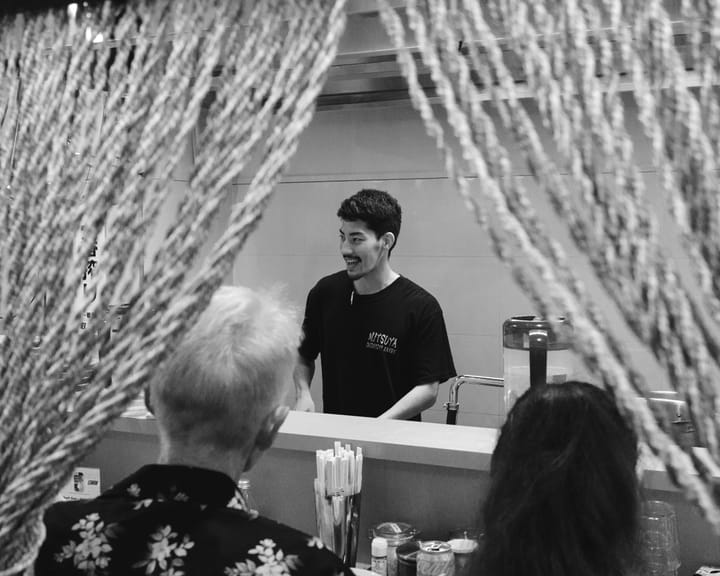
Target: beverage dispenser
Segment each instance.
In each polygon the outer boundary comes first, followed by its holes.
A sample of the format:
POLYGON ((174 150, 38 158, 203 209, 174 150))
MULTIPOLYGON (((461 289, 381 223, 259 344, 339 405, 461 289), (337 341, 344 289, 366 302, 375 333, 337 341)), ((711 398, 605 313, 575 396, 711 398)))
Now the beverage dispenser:
POLYGON ((504 322, 503 327, 504 398, 506 414, 515 402, 530 386, 561 383, 572 378, 573 368, 573 354, 571 349, 572 327, 565 317, 544 318, 533 316, 514 316, 504 322))

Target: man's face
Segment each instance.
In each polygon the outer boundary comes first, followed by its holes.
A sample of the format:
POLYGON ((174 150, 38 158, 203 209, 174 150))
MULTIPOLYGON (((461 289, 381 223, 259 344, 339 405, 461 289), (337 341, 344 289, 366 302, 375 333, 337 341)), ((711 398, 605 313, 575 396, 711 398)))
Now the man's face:
POLYGON ((346 265, 348 275, 353 281, 365 276, 375 270, 385 253, 384 243, 373 231, 369 229, 363 221, 349 221, 341 220, 340 235, 340 250, 346 265))

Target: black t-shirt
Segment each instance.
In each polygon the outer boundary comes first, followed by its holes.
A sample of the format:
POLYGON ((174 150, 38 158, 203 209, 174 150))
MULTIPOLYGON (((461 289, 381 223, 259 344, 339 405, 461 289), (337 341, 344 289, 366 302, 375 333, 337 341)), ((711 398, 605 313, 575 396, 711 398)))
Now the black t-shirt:
POLYGON ((320 353, 322 370, 324 411, 328 413, 375 417, 385 412, 416 385, 444 381, 456 375, 441 307, 434 297, 415 283, 401 276, 380 292, 363 296, 354 292, 353 283, 344 270, 321 279, 309 292, 303 326, 304 338, 299 351, 302 357, 312 362, 320 353))

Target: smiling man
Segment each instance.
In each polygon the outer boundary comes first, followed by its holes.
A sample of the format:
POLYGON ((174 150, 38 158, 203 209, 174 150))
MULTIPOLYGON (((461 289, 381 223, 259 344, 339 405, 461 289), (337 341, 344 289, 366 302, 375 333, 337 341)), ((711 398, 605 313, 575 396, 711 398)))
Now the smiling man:
POLYGON ((456 375, 442 311, 437 301, 430 293, 392 269, 389 260, 400 231, 401 209, 396 199, 384 191, 364 189, 343 201, 337 214, 340 219, 340 249, 346 269, 323 278, 310 290, 307 300, 299 362, 294 374, 299 398, 295 409, 310 411, 315 409, 309 389, 318 353, 321 357, 324 412, 362 416, 420 420, 420 413, 435 403, 439 383, 456 375))

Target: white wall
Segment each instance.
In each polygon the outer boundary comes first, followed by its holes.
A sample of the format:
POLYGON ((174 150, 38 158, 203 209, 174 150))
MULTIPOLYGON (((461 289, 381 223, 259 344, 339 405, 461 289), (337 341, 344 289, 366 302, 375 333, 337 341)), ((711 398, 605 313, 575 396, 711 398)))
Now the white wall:
MULTIPOLYGON (((226 282, 256 286, 284 283, 288 297, 302 310, 308 290, 320 277, 343 268, 337 237, 338 221, 335 215, 341 201, 363 187, 381 188, 396 196, 403 207, 404 221, 392 262, 396 270, 434 293, 443 308, 458 372, 502 377, 501 325, 511 315, 534 313, 531 304, 514 283, 508 270, 492 254, 487 234, 479 227, 445 174, 442 163, 416 112, 406 102, 374 106, 361 106, 319 111, 302 137, 298 151, 264 215, 261 224, 239 256, 226 282)), ((667 388, 667 381, 646 350, 635 340, 596 282, 584 258, 571 246, 564 229, 536 187, 514 143, 503 137, 512 154, 514 173, 529 192, 538 210, 555 234, 568 248, 569 257, 607 315, 608 322, 637 360, 637 366, 656 388, 667 388)), ((634 104, 626 97, 626 114, 636 145, 636 156, 648 188, 648 203, 656 208, 661 228, 661 241, 691 286, 695 279, 664 205, 662 195, 647 143, 636 120, 634 104)), ((502 398, 498 389, 464 386, 461 391, 459 424, 495 426, 502 420, 502 398)), ((181 163, 168 178, 170 193, 157 226, 148 232, 146 269, 185 194, 195 151, 190 142, 181 163)), ((229 188, 227 201, 216 220, 200 260, 207 255, 211 244, 227 226, 230 205, 246 192, 253 166, 229 188)), ((425 413, 425 420, 443 422, 449 384, 443 385, 435 407, 425 413)), ((312 388, 317 407, 322 406, 319 369, 312 388)), ((547 152, 554 157, 552 142, 546 133, 542 135, 547 152)))
MULTIPOLYGON (((339 253, 337 209, 342 200, 365 186, 383 189, 398 197, 403 209, 403 226, 391 260, 395 269, 435 294, 444 311, 457 372, 502 377, 502 322, 510 316, 534 313, 533 307, 514 282, 507 268, 492 253, 487 234, 481 229, 446 176, 441 161, 416 112, 406 103, 319 111, 301 139, 299 149, 254 234, 236 260, 233 272, 226 282, 256 287, 281 284, 302 313, 308 289, 321 277, 344 267, 339 253)), ((567 248, 569 258, 607 316, 607 320, 654 388, 663 389, 669 385, 647 350, 633 337, 597 282, 585 259, 573 248, 562 225, 536 187, 514 143, 504 138, 512 153, 514 173, 526 189, 547 226, 567 248)), ((648 204, 657 209, 663 246, 691 284, 695 281, 669 216, 663 208, 664 202, 647 143, 636 121, 634 104, 626 97, 626 113, 636 145, 636 157, 647 186, 648 204)), ((459 424, 495 426, 502 420, 502 397, 497 389, 465 386, 461 390, 459 424)), ((148 254, 154 252, 182 197, 187 191, 187 181, 194 154, 190 145, 185 157, 170 179, 171 198, 164 208, 159 228, 148 236, 148 254)), ((217 239, 227 224, 230 205, 246 192, 253 167, 229 189, 227 205, 215 222, 210 239, 217 239)), ((435 406, 424 414, 425 420, 443 422, 449 386, 443 385, 435 406)), ((319 363, 312 391, 318 407, 322 406, 319 363)), ((548 153, 554 157, 552 142, 547 134, 541 134, 548 153)))
MULTIPOLYGON (((320 277, 343 268, 337 237, 338 221, 335 215, 341 201, 363 187, 377 187, 397 196, 403 208, 403 226, 391 260, 395 269, 434 293, 443 308, 458 372, 502 377, 502 321, 513 315, 534 313, 531 304, 514 283, 508 270, 492 253, 487 235, 476 222, 447 177, 432 142, 427 136, 416 112, 406 104, 381 107, 350 107, 319 112, 303 136, 297 154, 265 214, 262 223, 236 261, 232 282, 257 286, 283 282, 290 297, 302 307, 309 289, 320 277)), ((498 424, 502 411, 501 393, 495 389, 466 386, 461 390, 459 423, 490 426, 498 424)), ((590 285, 611 324, 637 358, 639 367, 657 389, 668 385, 649 355, 626 329, 601 290, 590 285)), ((517 151, 513 151, 514 170, 555 233, 563 228, 539 194, 517 151)), ((631 127, 639 145, 637 153, 653 204, 662 204, 661 191, 638 127, 631 127)), ((685 259, 669 226, 669 217, 661 210, 664 241, 680 265, 685 259)), ((444 422, 448 384, 442 387, 435 407, 425 414, 425 420, 444 422)), ((582 278, 593 281, 591 271, 563 234, 559 234, 582 278)), ((312 388, 316 404, 320 405, 319 369, 312 388)), ((240 181, 235 188, 238 197, 246 191, 247 182, 240 181)), ((544 139, 552 154, 551 144, 545 134, 544 139)), ((632 106, 628 104, 628 114, 632 120, 632 106)))

